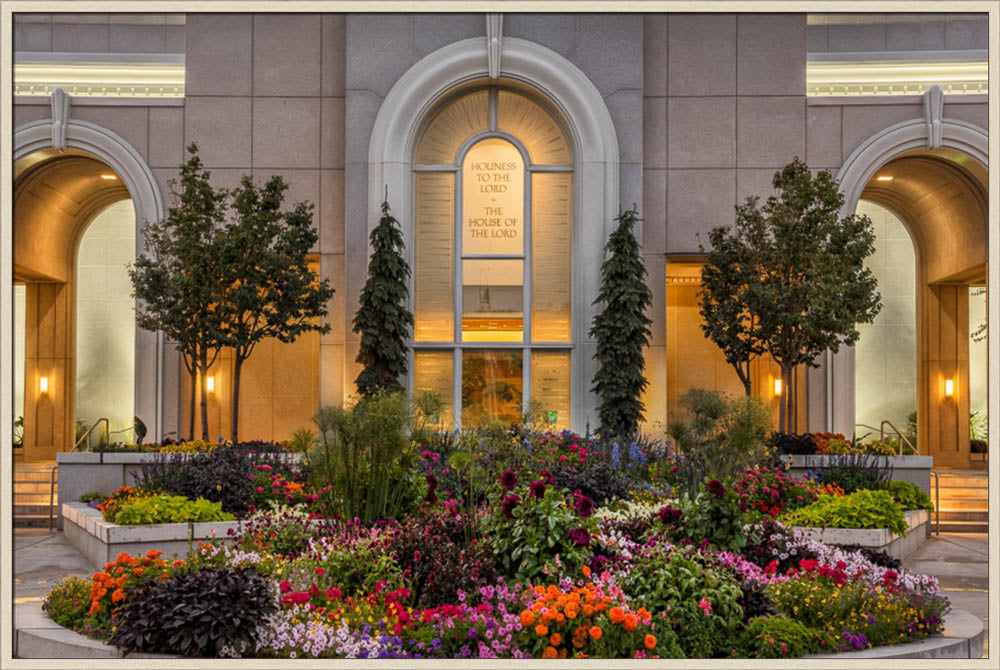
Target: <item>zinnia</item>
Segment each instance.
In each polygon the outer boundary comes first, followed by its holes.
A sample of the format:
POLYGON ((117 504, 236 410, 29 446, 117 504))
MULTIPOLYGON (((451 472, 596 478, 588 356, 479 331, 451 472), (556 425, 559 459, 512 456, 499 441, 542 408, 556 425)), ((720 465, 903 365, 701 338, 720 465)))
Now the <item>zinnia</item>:
POLYGON ((652 650, 656 645, 657 639, 651 634, 647 634, 644 639, 644 644, 647 649, 652 650))
POLYGON ((589 631, 590 636, 594 639, 599 640, 602 636, 603 631, 600 627, 596 626, 592 626, 589 631))

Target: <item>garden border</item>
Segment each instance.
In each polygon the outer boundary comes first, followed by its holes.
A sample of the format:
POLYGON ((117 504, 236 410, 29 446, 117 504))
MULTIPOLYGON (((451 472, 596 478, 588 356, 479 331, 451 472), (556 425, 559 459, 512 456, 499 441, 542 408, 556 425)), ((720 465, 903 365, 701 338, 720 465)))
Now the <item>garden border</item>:
POLYGON ((897 559, 903 560, 921 546, 928 536, 930 514, 925 509, 904 511, 904 516, 909 529, 907 536, 901 536, 885 528, 865 529, 824 527, 826 528, 793 526, 795 530, 803 533, 811 539, 832 545, 850 545, 855 544, 877 550, 882 550, 897 559))
MULTIPOLYGON (((13 654, 15 658, 122 658, 123 654, 114 647, 59 626, 41 610, 41 601, 16 605, 14 615, 15 630, 13 654)), ((800 657, 806 660, 820 659, 899 658, 982 658, 985 627, 979 618, 964 610, 954 610, 945 617, 945 628, 942 633, 923 640, 894 646, 886 646, 858 651, 800 657)), ((134 653, 125 658, 182 658, 177 655, 134 653)))

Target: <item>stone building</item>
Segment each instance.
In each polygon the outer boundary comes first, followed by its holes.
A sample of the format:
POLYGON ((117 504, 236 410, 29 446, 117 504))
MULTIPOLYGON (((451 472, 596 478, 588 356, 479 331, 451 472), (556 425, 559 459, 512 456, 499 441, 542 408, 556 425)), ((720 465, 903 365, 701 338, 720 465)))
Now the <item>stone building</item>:
MULTIPOLYGON (((244 368, 240 433, 242 438, 287 439, 322 406, 341 404, 352 394, 359 340, 350 327, 366 275, 368 232, 377 222, 384 193, 403 228, 413 275, 410 304, 416 316, 408 388, 436 390, 448 401, 444 427, 491 413, 513 419, 534 397, 555 426, 582 431, 596 422, 594 342, 588 337, 604 244, 618 212, 636 203, 644 220, 637 231, 654 299, 652 341, 647 353, 646 430, 661 434, 683 391, 698 385, 738 393, 742 385, 699 327, 697 296, 705 235, 714 226, 732 223, 735 205, 751 195, 769 196, 773 172, 796 157, 836 175, 847 198, 843 213, 867 212, 876 224, 877 252, 871 259, 886 307, 855 347, 828 354, 795 377, 796 429, 862 434, 886 418, 901 429, 914 410, 922 450, 944 466, 968 464, 970 410, 985 414, 985 344, 969 337, 985 314, 987 251, 987 14, 18 14, 14 15, 13 250, 15 294, 15 416, 24 416, 23 459, 38 460, 74 446, 76 422, 109 418, 113 431, 126 430, 135 414, 150 427, 149 439, 186 434, 189 386, 177 352, 162 336, 136 328, 125 264, 143 252, 142 223, 164 216, 185 146, 195 141, 216 185, 233 187, 242 175, 281 175, 290 185, 286 202, 312 201, 320 240, 312 252, 317 273, 337 289, 329 308, 330 333, 261 346, 244 368)), ((232 358, 224 355, 211 371, 210 435, 227 436, 232 358)), ((754 393, 775 405, 775 364, 760 360, 754 371, 754 393)))

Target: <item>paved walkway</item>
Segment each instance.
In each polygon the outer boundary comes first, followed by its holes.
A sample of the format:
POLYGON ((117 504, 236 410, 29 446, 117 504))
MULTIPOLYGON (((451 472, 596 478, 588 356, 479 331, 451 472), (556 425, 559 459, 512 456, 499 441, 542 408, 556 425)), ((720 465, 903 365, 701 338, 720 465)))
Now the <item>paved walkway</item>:
MULTIPOLYGON (((975 534, 943 533, 939 536, 932 535, 904 564, 905 569, 937 576, 941 587, 950 600, 954 608, 968 611, 982 620, 987 630, 984 645, 984 659, 988 650, 988 534, 975 534)), ((15 604, 38 601, 65 576, 76 575, 88 577, 97 569, 59 533, 40 529, 15 529, 14 546, 15 604)))

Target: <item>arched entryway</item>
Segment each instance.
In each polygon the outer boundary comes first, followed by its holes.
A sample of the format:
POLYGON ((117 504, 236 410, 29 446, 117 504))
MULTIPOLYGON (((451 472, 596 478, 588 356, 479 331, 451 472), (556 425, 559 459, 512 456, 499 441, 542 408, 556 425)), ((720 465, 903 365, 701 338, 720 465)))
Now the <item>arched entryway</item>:
MULTIPOLYGON (((844 212, 854 212, 860 200, 870 201, 892 212, 906 227, 914 244, 916 272, 916 403, 919 452, 934 456, 936 466, 969 467, 969 287, 986 283, 988 235, 986 132, 967 123, 941 118, 932 93, 926 96, 926 118, 898 124, 868 139, 847 159, 838 176, 846 197, 844 212)), ((839 367, 842 376, 854 375, 853 352, 844 352, 852 360, 839 367)))
MULTIPOLYGON (((69 120, 69 102, 58 92, 53 106, 55 119, 36 121, 16 129, 14 137, 13 232, 14 282, 23 285, 24 314, 23 460, 51 460, 56 452, 68 450, 74 444, 76 413, 76 306, 78 249, 82 235, 95 216, 116 202, 132 200, 136 231, 143 221, 159 219, 163 214, 163 201, 151 171, 137 151, 115 133, 88 122, 69 120)), ((149 425, 149 438, 157 439, 162 431, 162 384, 163 343, 155 334, 133 330, 135 341, 135 412, 149 425)))

